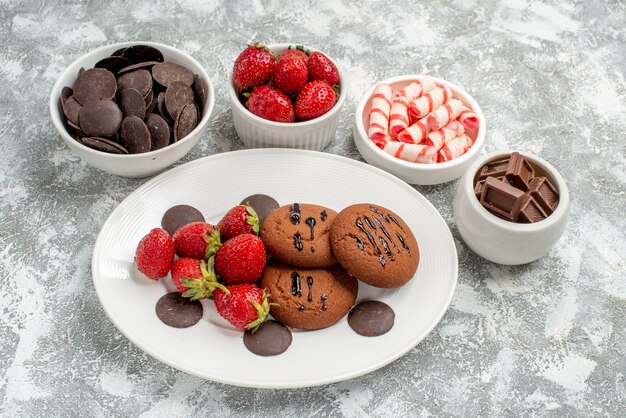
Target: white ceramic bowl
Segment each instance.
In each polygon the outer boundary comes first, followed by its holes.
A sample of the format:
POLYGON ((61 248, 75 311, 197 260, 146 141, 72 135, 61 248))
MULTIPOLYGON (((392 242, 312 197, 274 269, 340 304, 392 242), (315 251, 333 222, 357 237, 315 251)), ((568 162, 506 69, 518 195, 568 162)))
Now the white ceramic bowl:
POLYGON ((50 96, 49 107, 52 123, 65 143, 82 159, 87 163, 104 171, 121 176, 138 178, 152 175, 169 166, 187 154, 198 141, 207 127, 215 102, 215 95, 211 81, 205 70, 194 58, 179 50, 169 46, 157 43, 133 41, 109 45, 98 48, 84 55, 68 66, 55 83, 50 96), (63 87, 74 85, 78 71, 82 66, 86 69, 92 68, 101 59, 111 55, 116 50, 138 44, 148 45, 159 49, 163 54, 166 61, 170 61, 184 66, 197 75, 204 81, 207 88, 208 94, 201 119, 196 127, 189 135, 177 142, 161 149, 139 154, 122 155, 103 152, 90 148, 80 143, 70 135, 64 121, 60 98, 63 87))
MULTIPOLYGON (((376 85, 372 86, 363 96, 357 107, 355 115, 354 141, 360 153, 367 162, 392 174, 411 184, 428 185, 444 183, 460 177, 471 163, 478 157, 485 141, 486 129, 486 122, 480 106, 468 93, 458 86, 443 79, 432 77, 438 85, 447 85, 453 93, 454 97, 462 102, 475 112, 479 119, 480 124, 478 130, 467 130, 467 134, 474 140, 473 146, 463 155, 451 161, 434 164, 424 164, 414 163, 402 160, 386 153, 379 148, 368 138, 367 129, 371 107, 371 99, 376 85)), ((390 85, 393 91, 398 90, 414 81, 425 76, 412 74, 394 77, 381 81, 390 85)))
POLYGON ((555 168, 543 159, 526 153, 520 152, 534 167, 536 176, 546 176, 559 192, 559 203, 554 212, 545 219, 536 223, 514 223, 498 218, 482 206, 474 194, 474 186, 479 170, 484 164, 509 156, 513 151, 503 151, 484 155, 474 161, 459 182, 454 203, 454 211, 455 221, 462 237, 468 246, 479 255, 493 262, 508 265, 515 265, 528 263, 538 259, 548 253, 555 245, 565 230, 569 216, 570 197, 565 181, 555 168))
MULTIPOLYGON (((252 148, 275 147, 304 149, 320 151, 334 138, 338 124, 341 110, 345 102, 347 93, 345 76, 335 61, 328 57, 338 69, 340 80, 340 93, 338 101, 330 111, 320 117, 307 121, 291 123, 285 123, 270 121, 257 116, 250 112, 239 100, 236 88, 232 79, 232 73, 230 74, 228 87, 234 126, 238 135, 247 147, 252 148)), ((284 43, 278 44, 266 45, 277 57, 291 46, 298 45, 295 43, 284 43)), ((317 50, 308 47, 312 52, 317 50)))

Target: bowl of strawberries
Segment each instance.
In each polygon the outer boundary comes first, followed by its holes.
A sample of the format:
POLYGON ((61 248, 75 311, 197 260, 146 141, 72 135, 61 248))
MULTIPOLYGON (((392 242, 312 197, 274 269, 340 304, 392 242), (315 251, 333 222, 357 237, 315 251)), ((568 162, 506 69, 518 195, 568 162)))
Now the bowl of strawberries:
POLYGON ((341 71, 334 61, 319 51, 292 44, 278 44, 266 45, 256 43, 243 50, 235 61, 229 84, 229 93, 234 125, 238 135, 248 148, 275 147, 321 150, 335 137, 341 109, 345 101, 344 78, 341 71))

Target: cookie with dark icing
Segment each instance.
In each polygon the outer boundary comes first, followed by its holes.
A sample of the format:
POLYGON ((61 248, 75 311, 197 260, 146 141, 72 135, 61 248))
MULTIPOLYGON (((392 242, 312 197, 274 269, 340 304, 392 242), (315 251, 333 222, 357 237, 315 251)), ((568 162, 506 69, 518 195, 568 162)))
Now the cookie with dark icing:
POLYGON ((399 287, 409 281, 414 275, 417 269, 420 257, 418 244, 410 229, 400 216, 388 209, 374 204, 356 204, 346 208, 337 215, 330 230, 330 240, 333 252, 339 263, 352 275, 363 282, 376 287, 385 288, 399 287))
POLYGON ((290 205, 283 206, 270 212, 265 219, 262 225, 260 236, 267 249, 273 256, 287 264, 304 267, 324 267, 329 266, 337 262, 332 252, 329 240, 329 233, 331 225, 337 213, 330 209, 318 205, 294 203, 290 205))
POLYGON ((335 265, 325 268, 303 268, 286 265, 277 261, 268 263, 260 280, 260 287, 264 289, 269 293, 271 302, 278 305, 272 305, 270 313, 278 320, 289 327, 306 330, 313 330, 325 328, 334 324, 346 315, 355 303, 358 291, 358 282, 339 265, 335 265))

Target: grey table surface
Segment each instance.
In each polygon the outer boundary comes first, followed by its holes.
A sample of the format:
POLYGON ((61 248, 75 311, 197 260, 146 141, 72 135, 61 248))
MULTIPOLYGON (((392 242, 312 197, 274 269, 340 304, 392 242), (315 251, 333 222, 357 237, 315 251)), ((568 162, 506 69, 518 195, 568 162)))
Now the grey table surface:
POLYGON ((0 411, 7 416, 408 416, 624 416, 626 409, 626 241, 625 237, 626 169, 626 4, 622 1, 456 1, 430 2, 382 1, 236 2, 213 0, 158 0, 149 2, 5 1, 0 1, 0 210, 0 411), (256 390, 207 382, 159 363, 132 344, 108 320, 97 299, 91 279, 90 262, 94 242, 110 211, 146 180, 115 177, 87 166, 62 143, 48 118, 47 101, 51 86, 67 64, 97 46, 126 40, 149 40, 173 45, 191 54, 206 67, 216 87, 217 99, 213 121, 200 142, 178 165, 208 155, 244 148, 233 128, 226 91, 227 74, 240 50, 250 41, 303 43, 327 51, 345 70, 351 84, 336 138, 324 151, 360 160, 352 139, 351 119, 359 96, 375 81, 400 74, 419 73, 442 77, 464 86, 481 104, 489 124, 485 151, 516 149, 538 154, 556 166, 566 178, 572 197, 570 226, 558 244, 545 258, 519 268, 495 265, 477 256, 463 243, 453 220, 452 203, 457 182, 417 189, 435 205, 451 229, 459 254, 459 283, 450 308, 434 332, 402 358, 373 373, 341 383, 298 390, 256 390))

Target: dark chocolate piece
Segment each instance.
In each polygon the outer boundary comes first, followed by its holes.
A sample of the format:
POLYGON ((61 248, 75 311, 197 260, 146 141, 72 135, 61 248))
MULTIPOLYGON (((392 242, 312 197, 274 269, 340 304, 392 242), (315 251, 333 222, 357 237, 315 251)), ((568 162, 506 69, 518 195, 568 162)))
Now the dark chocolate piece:
POLYGON ((193 207, 188 205, 176 205, 166 211, 161 221, 161 225, 172 237, 178 229, 183 226, 193 222, 205 222, 205 218, 200 211, 193 207))
POLYGON ((109 140, 105 138, 91 137, 81 137, 81 142, 85 145, 89 147, 101 151, 116 154, 128 154, 129 152, 122 146, 113 141, 109 140))
POLYGON ((81 109, 79 115, 79 123, 80 127, 85 134, 90 137, 112 137, 116 135, 120 127, 122 120, 122 113, 116 103, 111 100, 93 100, 87 102, 81 109))
POLYGON ((510 157, 509 164, 505 174, 508 181, 511 185, 525 192, 528 190, 530 181, 534 178, 534 169, 526 159, 517 152, 513 152, 510 157))
POLYGON ((197 105, 200 113, 201 118, 203 113, 207 102, 208 94, 208 90, 205 83, 198 75, 194 75, 194 78, 192 86, 194 93, 197 105))
POLYGON ((113 73, 108 70, 101 68, 93 68, 80 73, 74 85, 74 97, 83 107, 88 101, 107 100, 112 100, 115 96, 117 89, 117 85, 113 73))
POLYGON ((134 63, 140 63, 150 61, 163 62, 164 58, 163 54, 157 49, 153 47, 145 45, 134 45, 127 48, 122 52, 122 56, 130 60, 134 63))
POLYGON ((240 204, 249 204, 256 212, 258 217, 261 224, 270 212, 278 208, 279 208, 279 203, 273 198, 267 195, 263 194, 255 194, 248 197, 242 200, 240 204))
POLYGON ((106 69, 110 71, 116 76, 123 68, 130 66, 132 62, 126 58, 119 56, 110 56, 103 59, 96 63, 94 67, 97 68, 102 68, 106 69))
POLYGON ((117 80, 117 87, 119 91, 130 88, 137 90, 144 97, 152 87, 152 77, 149 71, 143 69, 139 69, 139 70, 128 72, 120 76, 117 80))
POLYGON ((158 64, 158 62, 154 61, 145 61, 147 62, 143 62, 135 64, 129 65, 119 70, 118 75, 120 76, 125 73, 140 69, 148 69, 156 64, 158 64))
POLYGON ((169 126, 165 120, 160 116, 154 113, 150 113, 146 116, 145 121, 146 125, 150 133, 151 145, 150 151, 160 149, 165 147, 169 144, 170 136, 170 130, 169 126))
POLYGON ((199 301, 192 301, 185 297, 181 296, 179 292, 172 292, 161 297, 157 303, 155 309, 157 317, 164 323, 169 326, 177 328, 187 328, 192 326, 199 322, 203 315, 203 307, 199 301))
POLYGON ((151 147, 151 139, 149 130, 143 120, 135 116, 131 116, 124 118, 121 128, 121 144, 132 154, 141 153, 150 151, 151 147))
POLYGON ((71 96, 73 95, 73 89, 71 88, 66 86, 65 88, 64 86, 61 92, 61 104, 63 105, 65 101, 66 100, 71 96))
POLYGON ((185 106, 194 102, 194 96, 192 88, 180 82, 176 81, 169 86, 165 92, 164 103, 168 113, 175 121, 177 119, 178 115, 185 106))
POLYGON ((197 118, 198 114, 196 106, 194 103, 189 103, 182 108, 179 113, 174 125, 174 143, 182 139, 192 132, 197 125, 198 120, 197 118))
POLYGON ((174 123, 165 106, 165 92, 162 92, 158 94, 157 99, 157 108, 159 112, 159 113, 168 124, 168 125, 173 126, 174 123))
POLYGON ((377 301, 365 301, 358 304, 352 308, 348 315, 348 324, 355 332, 363 336, 379 336, 388 332, 394 326, 395 314, 393 309, 383 302, 377 301))
POLYGON ((529 183, 529 191, 531 195, 539 204, 545 213, 548 215, 552 214, 558 205, 559 198, 559 194, 556 189, 546 177, 536 177, 529 183))
POLYGON ((126 46, 115 51, 110 55, 113 56, 123 56, 124 51, 128 48, 126 46))
POLYGON ((144 106, 145 104, 146 109, 150 106, 153 101, 154 97, 154 93, 152 89, 150 89, 147 94, 143 97, 144 101, 144 106))
POLYGON ((244 344, 248 350, 255 354, 262 356, 273 356, 285 352, 292 342, 292 335, 290 330, 284 325, 276 321, 270 320, 261 324, 256 332, 246 331, 243 337, 244 344))
POLYGON ((132 88, 119 91, 116 98, 121 111, 125 117, 132 116, 136 116, 141 119, 145 119, 146 108, 144 99, 140 92, 132 88))
POLYGON ((541 207, 537 201, 529 194, 524 194, 524 200, 519 213, 519 219, 518 217, 520 223, 533 223, 538 222, 546 218, 548 215, 541 207))
POLYGON ((82 130, 79 125, 76 124, 69 120, 68 119, 67 124, 80 138, 87 136, 85 134, 82 130))
POLYGON ((178 64, 171 62, 163 62, 152 66, 152 75, 155 81, 156 81, 163 86, 168 87, 174 82, 178 81, 188 86, 192 86, 194 82, 194 74, 186 68, 178 64))
POLYGON ((62 102, 62 108, 63 112, 67 119, 75 124, 79 124, 79 114, 82 107, 78 101, 76 100, 74 96, 70 96, 63 101, 62 102))
POLYGON ((490 162, 484 165, 480 170, 478 180, 483 180, 490 176, 494 176, 496 177, 505 175, 509 162, 509 158, 490 162))
POLYGON ((493 177, 488 177, 485 181, 483 193, 482 191, 480 202, 486 208, 505 217, 505 218, 514 222, 516 221, 522 204, 522 199, 525 193, 518 189, 493 177))

